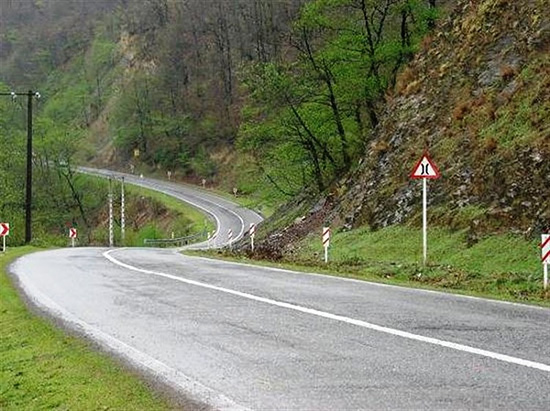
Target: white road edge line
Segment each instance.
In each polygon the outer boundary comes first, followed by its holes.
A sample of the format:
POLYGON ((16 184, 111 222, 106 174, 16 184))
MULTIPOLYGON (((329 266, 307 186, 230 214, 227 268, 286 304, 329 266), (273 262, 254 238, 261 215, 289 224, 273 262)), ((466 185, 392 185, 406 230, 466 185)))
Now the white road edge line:
MULTIPOLYGON (((183 254, 185 257, 207 261, 213 263, 220 263, 253 268, 262 269, 275 272, 300 276, 310 276, 337 281, 351 282, 385 288, 391 288, 413 293, 422 293, 435 294, 445 298, 450 298, 465 299, 490 303, 513 306, 521 308, 528 309, 548 311, 548 307, 539 306, 501 300, 487 298, 449 292, 420 288, 416 288, 405 286, 344 277, 333 275, 302 271, 295 271, 288 269, 249 263, 239 262, 207 257, 183 254)), ((176 255, 182 251, 186 251, 184 247, 179 249, 174 249, 176 255)))
POLYGON ((378 325, 364 321, 284 302, 274 300, 242 292, 184 278, 169 274, 144 269, 127 264, 119 261, 110 254, 123 249, 104 251, 103 256, 114 264, 132 271, 163 277, 188 284, 225 293, 275 306, 292 310, 353 325, 396 336, 412 340, 452 349, 493 359, 504 362, 523 366, 536 369, 541 371, 550 372, 550 365, 522 359, 515 357, 447 341, 415 334, 408 332, 378 325))
MULTIPOLYGON (((132 181, 128 181, 128 183, 142 187, 152 189, 187 203, 199 209, 212 216, 216 221, 216 231, 213 236, 214 239, 219 233, 221 226, 221 224, 216 214, 212 211, 185 198, 184 199, 184 194, 178 192, 171 188, 166 188, 161 186, 161 181, 156 181, 153 179, 149 179, 144 181, 140 181, 131 176, 126 176, 131 178, 132 181)), ((234 214, 241 221, 241 229, 234 241, 239 241, 244 235, 245 226, 244 219, 236 212, 224 206, 215 203, 208 199, 203 198, 203 200, 217 207, 234 214)), ((104 178, 108 178, 108 175, 102 173, 98 173, 97 170, 91 169, 84 167, 80 167, 80 171, 84 173, 91 174, 104 178)), ((229 243, 222 243, 223 247, 229 243)), ((194 189, 183 186, 183 188, 194 189)), ((213 194, 207 193, 207 194, 211 195, 213 194)))
POLYGON ((149 370, 168 385, 189 394, 193 400, 207 404, 219 410, 226 411, 249 411, 251 410, 236 403, 228 397, 196 381, 177 370, 160 361, 89 324, 59 305, 28 282, 24 282, 19 274, 18 276, 20 285, 28 297, 36 304, 56 317, 73 325, 73 329, 80 330, 105 347, 117 353, 132 363, 149 370))

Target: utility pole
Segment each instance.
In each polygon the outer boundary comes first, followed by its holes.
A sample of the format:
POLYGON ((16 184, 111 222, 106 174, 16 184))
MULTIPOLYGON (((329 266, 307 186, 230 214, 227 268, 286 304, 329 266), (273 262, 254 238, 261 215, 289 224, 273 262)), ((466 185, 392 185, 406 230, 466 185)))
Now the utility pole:
POLYGON ((27 103, 27 147, 26 170, 26 182, 25 219, 25 243, 28 244, 32 241, 32 150, 33 142, 32 144, 33 134, 33 97, 39 98, 41 97, 40 93, 30 90, 25 93, 14 92, 6 93, 0 93, 3 96, 11 96, 13 101, 18 96, 26 95, 28 100, 27 103))
POLYGON ((125 244, 125 192, 124 181, 124 177, 121 177, 121 242, 123 247, 125 244))
POLYGON ((25 227, 25 243, 28 244, 32 241, 32 144, 32 139, 33 135, 32 124, 33 114, 32 116, 33 106, 32 104, 33 100, 32 90, 28 90, 27 119, 27 153, 26 176, 26 197, 25 208, 26 212, 25 227))
POLYGON ((111 249, 114 245, 113 226, 113 202, 112 183, 112 179, 113 178, 109 177, 109 193, 108 197, 109 217, 109 246, 111 249))

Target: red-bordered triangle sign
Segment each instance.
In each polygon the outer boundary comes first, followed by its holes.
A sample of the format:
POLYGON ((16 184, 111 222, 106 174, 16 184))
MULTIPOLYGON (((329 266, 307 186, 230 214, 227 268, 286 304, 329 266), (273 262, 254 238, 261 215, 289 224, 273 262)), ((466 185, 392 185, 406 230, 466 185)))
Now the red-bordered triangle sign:
POLYGON ((413 169, 412 173, 410 174, 410 178, 415 179, 436 179, 440 177, 440 172, 438 168, 430 157, 428 152, 424 152, 423 156, 417 163, 413 169))

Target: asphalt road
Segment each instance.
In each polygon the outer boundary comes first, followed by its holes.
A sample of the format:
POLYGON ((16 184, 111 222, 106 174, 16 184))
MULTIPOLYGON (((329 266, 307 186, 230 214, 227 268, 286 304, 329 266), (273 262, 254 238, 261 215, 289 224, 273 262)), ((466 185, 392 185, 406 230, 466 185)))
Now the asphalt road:
POLYGON ((229 230, 232 230, 232 241, 235 242, 241 239, 249 229, 251 223, 257 224, 262 221, 262 217, 254 211, 245 208, 212 193, 195 186, 148 178, 142 178, 136 175, 105 170, 83 167, 79 167, 79 171, 89 174, 98 175, 104 177, 124 178, 127 183, 155 190, 164 193, 191 204, 202 211, 213 220, 216 225, 217 229, 211 240, 207 242, 195 244, 186 248, 219 248, 229 244, 229 230))
POLYGON ((149 375, 191 397, 219 409, 300 410, 412 409, 465 409, 550 410, 550 310, 526 306, 287 271, 249 266, 181 255, 166 249, 105 249, 77 248, 42 252, 23 257, 14 264, 12 271, 29 298, 42 309, 144 370, 149 375))

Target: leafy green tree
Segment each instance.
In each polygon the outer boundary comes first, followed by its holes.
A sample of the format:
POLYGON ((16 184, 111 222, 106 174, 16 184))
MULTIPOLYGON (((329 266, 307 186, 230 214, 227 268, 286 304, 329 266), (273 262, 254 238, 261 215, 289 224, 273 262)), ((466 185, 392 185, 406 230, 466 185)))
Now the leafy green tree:
POLYGON ((291 194, 312 183, 322 192, 336 178, 348 171, 362 152, 368 135, 378 124, 379 112, 383 106, 387 90, 393 85, 398 71, 412 56, 416 45, 429 27, 433 3, 417 0, 315 0, 304 5, 294 25, 290 43, 293 49, 292 57, 285 61, 251 64, 242 76, 249 96, 243 115, 239 138, 239 148, 248 155, 252 155, 259 167, 269 176, 269 180, 280 190, 291 194), (277 177, 277 166, 282 164, 286 172, 277 177))

